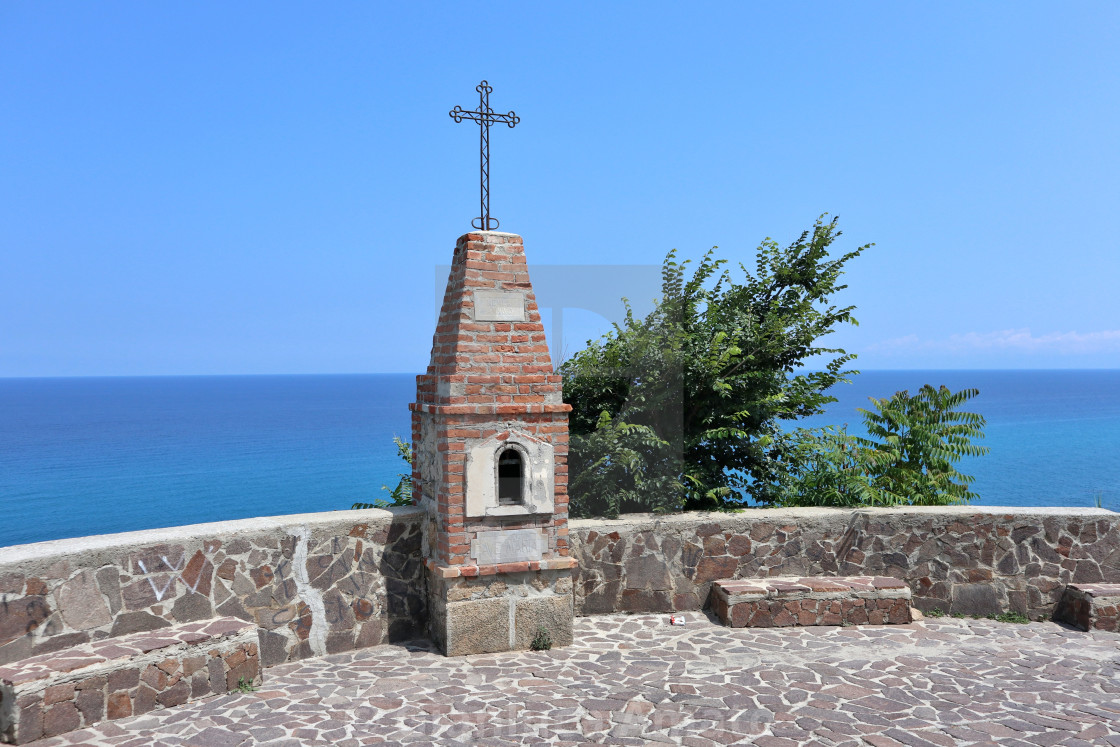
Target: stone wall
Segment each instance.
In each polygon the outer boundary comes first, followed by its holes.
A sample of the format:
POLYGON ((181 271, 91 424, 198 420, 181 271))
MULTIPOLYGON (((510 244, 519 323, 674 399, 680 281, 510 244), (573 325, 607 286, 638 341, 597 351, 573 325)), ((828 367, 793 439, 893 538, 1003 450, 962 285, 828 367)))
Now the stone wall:
POLYGON ((617 520, 574 520, 569 523, 571 552, 576 561, 575 610, 582 615, 619 611, 650 612, 696 610, 708 605, 712 580, 777 576, 891 576, 907 581, 918 609, 970 614, 987 614, 1013 610, 1036 618, 1050 615, 1067 582, 1120 582, 1120 514, 1100 509, 973 507, 932 507, 852 510, 834 509, 771 509, 726 513, 694 513, 675 515, 626 515, 617 520))
POLYGON ((253 621, 260 629, 261 662, 266 665, 424 635, 426 623, 420 511, 412 507, 386 510, 347 511, 244 520, 93 537, 0 548, 0 664, 94 640, 223 616, 253 621))
MULTIPOLYGON (((427 635, 426 573, 421 554, 422 512, 417 507, 262 518, 0 548, 0 665, 80 643, 228 615, 258 625, 263 665, 427 635)), ((1066 583, 1120 583, 1120 514, 1098 509, 948 507, 856 510, 820 509, 752 510, 730 514, 632 515, 615 520, 570 521, 571 554, 575 560, 574 606, 577 614, 700 609, 708 604, 711 582, 718 579, 818 575, 889 575, 907 581, 918 609, 978 614, 1015 610, 1035 618, 1050 615, 1066 583)), ((497 595, 487 579, 461 584, 472 600, 497 595)), ((550 579, 548 595, 568 592, 550 579)))

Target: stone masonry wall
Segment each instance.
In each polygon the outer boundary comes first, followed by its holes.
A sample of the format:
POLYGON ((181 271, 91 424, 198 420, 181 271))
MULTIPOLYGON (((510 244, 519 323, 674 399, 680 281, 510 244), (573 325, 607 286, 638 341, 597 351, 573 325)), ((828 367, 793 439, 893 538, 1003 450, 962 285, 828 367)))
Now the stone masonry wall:
MULTIPOLYGON (((238 617, 258 624, 263 665, 425 635, 428 615, 421 547, 422 509, 400 508, 253 519, 0 548, 0 665, 89 641, 222 616, 238 617)), ((1120 583, 1120 514, 1098 509, 948 507, 856 510, 821 509, 751 510, 735 514, 630 515, 617 520, 578 520, 570 523, 571 554, 576 560, 574 602, 577 614, 698 609, 707 606, 711 581, 735 577, 870 575, 892 576, 907 581, 918 609, 983 614, 1013 609, 1035 618, 1050 615, 1066 583, 1120 583)))
POLYGON ((677 515, 628 515, 616 520, 574 520, 569 523, 572 556, 576 559, 575 610, 582 615, 620 611, 651 612, 696 610, 707 605, 712 580, 780 576, 893 576, 909 583, 914 605, 925 612, 937 608, 950 613, 987 614, 1013 610, 1035 618, 1051 615, 1066 583, 1120 582, 1120 514, 1101 509, 934 507, 852 510, 832 509, 780 509, 748 510, 738 513, 693 513, 677 515))
POLYGON ((349 511, 244 520, 56 541, 0 548, 0 665, 85 642, 224 616, 252 621, 259 627, 262 664, 267 665, 424 635, 427 617, 419 508, 349 511))

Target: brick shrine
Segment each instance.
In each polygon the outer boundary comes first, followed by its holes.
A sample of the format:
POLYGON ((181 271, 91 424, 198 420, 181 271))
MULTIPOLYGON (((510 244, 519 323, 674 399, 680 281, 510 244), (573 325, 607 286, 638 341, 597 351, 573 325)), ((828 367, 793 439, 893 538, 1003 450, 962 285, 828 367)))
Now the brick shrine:
POLYGON ((422 550, 427 571, 429 634, 448 656, 526 649, 541 627, 547 631, 554 646, 570 644, 573 616, 572 573, 576 561, 569 556, 566 489, 569 406, 563 403, 561 377, 554 373, 530 279, 520 235, 482 230, 458 238, 426 374, 417 377, 417 399, 412 405, 413 501, 425 509, 422 550))

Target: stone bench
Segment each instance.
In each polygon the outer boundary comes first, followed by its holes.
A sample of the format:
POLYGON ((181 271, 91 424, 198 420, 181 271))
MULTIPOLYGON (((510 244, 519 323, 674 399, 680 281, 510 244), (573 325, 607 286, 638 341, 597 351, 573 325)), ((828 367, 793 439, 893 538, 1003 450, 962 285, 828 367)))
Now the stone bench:
POLYGON ((176 705, 211 694, 223 694, 236 689, 241 682, 260 684, 260 670, 256 625, 237 618, 225 617, 96 641, 0 666, 0 741, 18 745, 72 731, 106 719, 116 719, 176 705))
POLYGON ((817 625, 902 624, 912 622, 910 605, 911 591, 905 583, 895 578, 862 576, 858 577, 779 577, 748 579, 730 579, 714 581, 711 593, 711 606, 724 624, 733 627, 775 627, 817 625))
POLYGON ((1120 632, 1120 584, 1090 584, 1080 583, 1067 585, 1054 613, 1054 620, 1068 623, 1086 631, 1097 630, 1120 632))

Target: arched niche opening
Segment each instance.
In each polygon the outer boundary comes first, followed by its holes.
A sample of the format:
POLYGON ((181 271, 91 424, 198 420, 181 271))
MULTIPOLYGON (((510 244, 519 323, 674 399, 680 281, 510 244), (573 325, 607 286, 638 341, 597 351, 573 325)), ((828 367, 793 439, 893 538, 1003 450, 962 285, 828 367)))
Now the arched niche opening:
POLYGON ((501 451, 498 457, 497 465, 498 503, 505 506, 524 504, 524 486, 525 464, 522 454, 516 448, 508 447, 501 451))
POLYGON ((465 517, 502 516, 507 517, 552 514, 554 510, 554 451, 551 444, 528 433, 518 431, 504 433, 469 443, 464 471, 465 517))

